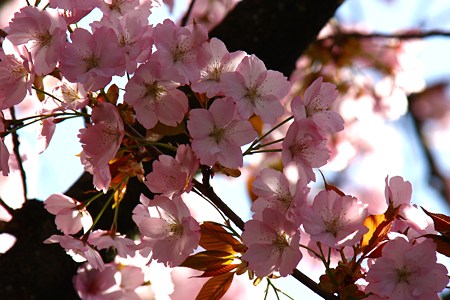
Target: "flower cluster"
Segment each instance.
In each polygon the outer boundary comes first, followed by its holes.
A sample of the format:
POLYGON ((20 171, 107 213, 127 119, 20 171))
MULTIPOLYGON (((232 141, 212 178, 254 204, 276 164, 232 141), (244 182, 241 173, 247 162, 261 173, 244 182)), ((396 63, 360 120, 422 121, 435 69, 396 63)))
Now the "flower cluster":
POLYGON ((147 263, 155 261, 170 267, 185 266, 205 272, 202 276, 229 279, 246 272, 259 278, 291 275, 307 254, 324 263, 325 272, 320 281, 321 288, 331 294, 357 299, 369 296, 392 299, 432 299, 448 284, 447 269, 436 261, 436 245, 425 235, 437 233, 427 217, 411 203, 412 186, 400 177, 386 178, 386 205, 383 214, 371 214, 375 208, 325 182, 325 188, 312 196, 311 182, 317 182, 315 169, 325 166, 330 158, 329 139, 344 128, 344 119, 331 108, 339 94, 335 85, 318 77, 300 94, 293 95, 292 84, 281 72, 268 69, 256 55, 241 51, 229 52, 223 42, 216 38, 209 39, 206 28, 197 23, 181 27, 168 19, 154 26, 148 23, 148 17, 159 1, 54 1, 44 11, 30 6, 22 8, 12 19, 0 54, 0 110, 19 104, 32 89, 41 98, 39 115, 25 120, 6 120, 0 114, 0 170, 4 176, 9 172, 9 152, 2 138, 29 122, 41 122, 42 152, 46 149, 59 122, 71 117, 83 117, 88 122, 78 135, 81 148, 80 161, 86 171, 92 174, 96 195, 82 202, 61 194, 52 194, 44 203, 62 234, 49 237, 44 243, 58 243, 78 261, 87 261, 78 271, 73 283, 81 298, 102 297, 106 299, 138 299, 135 289, 145 284, 142 268, 105 262, 101 250, 113 249, 119 258, 143 256, 147 263), (257 170, 252 186, 252 218, 244 222, 230 213, 225 203, 215 194, 209 182, 219 173, 238 177, 247 157, 269 152, 277 163, 257 170), (121 234, 117 219, 119 208, 126 199, 128 183, 134 176, 148 191, 135 204, 132 216, 136 229, 135 235, 121 234), (227 217, 223 225, 210 222, 199 223, 192 215, 185 199, 193 192, 208 200, 227 217), (73 25, 95 8, 100 8, 102 18, 90 24, 90 30, 73 25), (107 208, 114 209, 114 219, 109 230, 99 228, 98 221, 107 208), (93 219, 88 211, 92 202, 106 199, 100 214, 93 219), (58 81, 54 86, 43 85, 44 79, 51 77, 58 81), (340 261, 336 267, 332 265, 331 254, 338 254, 340 261), (127 82, 119 88, 114 77, 121 77, 127 82), (288 170, 295 170, 297 177, 294 184, 288 170), (194 253, 200 245, 206 251, 194 253), (281 138, 273 138, 279 132, 284 132, 281 138), (229 219, 238 226, 239 234, 229 219))

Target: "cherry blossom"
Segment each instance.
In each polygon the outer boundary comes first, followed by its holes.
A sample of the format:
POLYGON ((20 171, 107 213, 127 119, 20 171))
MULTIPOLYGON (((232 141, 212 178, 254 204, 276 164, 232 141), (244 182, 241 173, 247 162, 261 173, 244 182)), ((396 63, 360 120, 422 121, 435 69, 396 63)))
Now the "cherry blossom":
POLYGON ((299 226, 301 222, 301 212, 306 204, 306 199, 309 189, 300 179, 295 186, 290 184, 285 174, 277 170, 265 168, 260 172, 253 183, 253 193, 259 197, 252 203, 251 210, 254 212, 253 219, 262 219, 262 213, 266 207, 276 210, 285 216, 286 219, 299 226))
POLYGON ((88 242, 99 250, 105 249, 114 248, 118 256, 126 258, 128 255, 133 257, 135 252, 134 249, 135 244, 134 241, 122 235, 108 231, 102 230, 94 230, 89 235, 88 242))
POLYGON ((191 215, 189 210, 179 195, 174 195, 172 199, 162 196, 156 196, 152 201, 141 194, 141 204, 137 206, 133 212, 133 219, 138 226, 141 235, 148 237, 153 241, 152 249, 152 258, 168 266, 173 267, 182 263, 194 250, 198 245, 200 237, 200 227, 197 221, 191 215))
POLYGON ((185 94, 176 88, 180 87, 179 83, 173 81, 163 74, 163 67, 156 61, 150 61, 138 67, 134 76, 130 79, 125 87, 124 101, 133 106, 135 110, 137 119, 145 128, 150 129, 154 127, 158 121, 169 126, 175 126, 183 120, 188 110, 188 100, 185 94))
POLYGON ((197 81, 200 77, 200 73, 197 62, 197 53, 202 44, 207 41, 207 31, 199 24, 195 24, 185 27, 179 27, 172 21, 167 19, 161 24, 156 25, 153 35, 154 43, 157 50, 154 54, 154 59, 158 60, 164 67, 166 72, 174 80, 184 84, 197 81))
POLYGON ((58 102, 60 110, 64 110, 68 109, 73 110, 77 110, 85 107, 89 102, 89 97, 86 90, 83 88, 82 84, 72 83, 68 81, 63 78, 63 80, 59 81, 53 90, 53 95, 59 99, 63 102, 58 102))
POLYGON ((105 268, 105 265, 102 258, 96 249, 93 248, 93 246, 86 242, 74 237, 70 235, 52 235, 43 242, 47 244, 55 243, 59 243, 66 251, 69 254, 77 261, 85 261, 87 260, 92 267, 101 271, 105 268))
POLYGON ((254 55, 244 57, 237 67, 235 72, 223 74, 221 80, 224 94, 233 98, 237 105, 237 110, 241 118, 245 120, 249 118, 254 114, 260 116, 263 121, 267 123, 273 123, 284 113, 284 109, 280 101, 289 92, 290 84, 286 77, 280 72, 271 70, 267 70, 263 62, 254 55))
POLYGON ((160 6, 160 0, 99 0, 99 7, 105 16, 109 18, 110 17, 116 18, 125 17, 136 12, 139 14, 135 14, 135 17, 139 17, 143 19, 148 19, 151 13, 151 8, 155 7, 160 6))
POLYGON ((0 50, 0 110, 4 110, 22 102, 28 91, 31 95, 31 87, 35 77, 31 55, 25 46, 14 47, 7 39, 2 44, 3 51, 0 50))
POLYGON ((304 222, 304 230, 311 235, 312 240, 318 242, 335 249, 341 249, 346 246, 351 246, 356 244, 369 229, 363 225, 364 221, 367 216, 367 207, 355 198, 347 195, 341 196, 332 190, 322 190, 315 197, 312 205, 305 209, 303 214, 304 222))
POLYGON ((95 22, 91 24, 91 27, 98 28, 105 26, 113 29, 117 36, 120 47, 124 53, 126 61, 126 71, 131 74, 135 72, 138 64, 143 63, 149 59, 152 51, 152 43, 153 45, 152 36, 153 28, 148 23, 148 19, 142 17, 142 11, 135 10, 132 12, 127 14, 122 18, 118 19, 113 17, 106 17, 102 18, 101 22, 95 22))
POLYGON ((282 143, 282 160, 284 165, 287 166, 290 162, 294 161, 299 168, 303 170, 308 180, 308 181, 315 180, 315 175, 312 168, 317 168, 325 165, 329 156, 329 151, 326 145, 326 141, 320 133, 312 120, 306 118, 296 121, 291 124, 282 143))
POLYGON ((79 268, 73 280, 74 287, 81 299, 93 299, 116 300, 122 299, 123 293, 118 287, 115 277, 114 277, 117 272, 117 267, 111 263, 107 265, 104 270, 100 270, 94 269, 87 264, 86 264, 79 268))
POLYGON ((87 209, 81 206, 81 203, 70 197, 66 196, 62 194, 51 194, 44 202, 44 206, 47 211, 52 214, 56 215, 55 219, 55 223, 58 229, 62 231, 65 234, 76 234, 83 228, 86 233, 91 227, 93 223, 92 218, 90 214, 87 209))
POLYGON ((50 9, 44 10, 40 10, 36 7, 26 6, 16 13, 10 24, 7 38, 15 45, 25 45, 30 52, 34 62, 34 69, 37 75, 45 75, 53 71, 60 57, 66 41, 66 24, 63 18, 59 16, 55 10, 50 9))
POLYGON ((386 202, 391 204, 395 208, 399 207, 399 216, 401 217, 396 219, 393 226, 392 231, 404 232, 409 228, 416 232, 414 233, 408 230, 408 236, 415 235, 421 235, 429 233, 435 233, 431 219, 420 209, 411 203, 412 189, 412 184, 408 181, 404 181, 402 177, 396 176, 389 178, 388 175, 385 179, 385 192, 386 202))
POLYGON ((331 106, 338 96, 338 92, 334 84, 327 82, 323 82, 323 77, 319 77, 305 90, 304 97, 296 96, 291 103, 291 109, 295 119, 299 120, 303 118, 311 118, 316 123, 318 127, 324 131, 334 133, 344 129, 344 121, 340 115, 336 112, 331 110, 331 106))
POLYGON ((201 164, 212 165, 217 161, 224 166, 230 168, 237 168, 243 165, 242 151, 240 147, 252 141, 257 135, 250 122, 235 119, 235 106, 231 98, 222 98, 214 101, 208 110, 204 109, 195 109, 191 110, 187 126, 192 139, 191 145, 193 150, 200 160, 201 164))
POLYGON ((120 75, 124 74, 125 66, 125 54, 121 51, 111 51, 111 49, 120 49, 116 34, 111 28, 103 27, 96 29, 92 34, 84 28, 77 28, 70 36, 72 43, 67 43, 62 56, 60 64, 60 69, 65 78, 71 82, 78 82, 82 84, 86 90, 90 90, 95 91, 105 87, 111 80, 113 75, 120 75))
POLYGON ((54 8, 58 8, 59 14, 63 17, 67 24, 74 24, 80 21, 84 17, 91 12, 94 8, 98 6, 98 0, 50 0, 50 7, 54 8))
POLYGON ((262 220, 253 219, 245 223, 245 227, 241 237, 244 243, 248 248, 241 259, 247 261, 251 270, 253 270, 258 277, 262 277, 267 276, 274 272, 279 272, 281 276, 286 276, 292 273, 301 259, 302 255, 299 249, 300 233, 298 226, 287 220, 284 215, 278 211, 271 208, 266 208, 262 213, 262 220))
POLYGON ((210 98, 222 94, 221 79, 222 74, 235 71, 237 66, 246 54, 244 51, 238 51, 230 53, 223 42, 216 38, 212 38, 208 43, 204 43, 198 53, 198 62, 200 69, 200 79, 196 82, 192 83, 191 87, 193 91, 201 93, 206 93, 206 96, 210 98))
POLYGON ((386 297, 392 300, 434 299, 439 300, 437 293, 443 290, 449 282, 447 275, 448 270, 444 265, 437 263, 436 252, 436 246, 433 241, 427 239, 420 243, 414 243, 409 242, 404 238, 397 238, 386 243, 383 248, 381 257, 377 258, 368 271, 366 279, 369 283, 365 291, 372 292, 379 296, 386 297))
POLYGON ((160 155, 157 160, 153 161, 152 170, 146 177, 146 181, 144 182, 153 193, 160 193, 170 198, 174 194, 180 194, 184 192, 190 192, 192 185, 192 180, 195 173, 199 167, 199 161, 194 155, 190 146, 188 145, 180 145, 177 149, 177 153, 175 157, 167 155, 160 155))
POLYGON ((109 187, 111 176, 109 169, 109 161, 114 158, 121 144, 124 134, 124 126, 119 114, 115 106, 109 103, 101 102, 92 109, 92 120, 93 124, 89 124, 86 129, 80 129, 80 133, 78 136, 82 145, 83 151, 81 158, 88 171, 92 171, 94 178, 94 185, 97 189, 102 190, 106 193, 109 187))

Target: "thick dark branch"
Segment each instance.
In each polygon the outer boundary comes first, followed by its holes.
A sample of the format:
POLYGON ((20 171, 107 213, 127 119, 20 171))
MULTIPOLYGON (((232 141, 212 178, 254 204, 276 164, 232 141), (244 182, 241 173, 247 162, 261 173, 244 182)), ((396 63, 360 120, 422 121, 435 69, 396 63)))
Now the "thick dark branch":
POLYGON ((279 71, 289 76, 295 68, 296 61, 299 57, 316 38, 318 33, 333 15, 342 1, 338 0, 319 1, 315 0, 285 0, 281 1, 267 0, 244 0, 237 5, 217 27, 212 30, 209 36, 219 38, 225 43, 229 51, 243 50, 250 54, 254 54, 264 61, 267 68, 279 71))

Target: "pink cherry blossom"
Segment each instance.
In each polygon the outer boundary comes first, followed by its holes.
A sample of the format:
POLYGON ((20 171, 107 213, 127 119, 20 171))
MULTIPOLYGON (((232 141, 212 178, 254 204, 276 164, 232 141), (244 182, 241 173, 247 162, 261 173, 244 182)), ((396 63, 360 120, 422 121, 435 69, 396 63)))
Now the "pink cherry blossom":
POLYGON ((365 290, 380 296, 389 298, 390 300, 439 299, 437 293, 443 290, 449 282, 447 275, 448 270, 444 265, 437 263, 436 250, 436 246, 433 241, 427 239, 420 243, 412 243, 403 238, 397 238, 386 243, 382 250, 382 256, 376 259, 375 263, 369 269, 366 279, 369 283, 365 290))
POLYGON ((159 24, 155 27, 153 36, 155 45, 157 50, 154 54, 154 59, 158 60, 170 77, 182 84, 186 84, 190 82, 195 82, 200 78, 200 73, 197 62, 197 53, 200 47, 207 39, 207 30, 197 23, 186 27, 179 27, 172 21, 167 19, 161 24, 159 24))
POLYGON ((160 6, 160 0, 99 0, 99 9, 103 12, 104 16, 116 18, 125 17, 130 14, 138 12, 141 19, 148 19, 151 13, 151 8, 155 7, 160 6))
POLYGON ((4 110, 22 102, 28 91, 31 95, 31 87, 35 78, 33 68, 31 55, 25 46, 14 47, 7 39, 2 43, 3 51, 0 50, 0 110, 4 110))
POLYGON ((98 300, 117 300, 122 299, 123 293, 119 288, 116 281, 115 276, 117 272, 117 266, 110 264, 107 265, 104 270, 100 270, 94 269, 88 265, 85 264, 77 270, 77 275, 74 276, 73 281, 74 287, 81 299, 98 300))
POLYGON ((246 222, 242 238, 244 243, 248 248, 241 258, 249 263, 249 267, 259 277, 267 276, 274 272, 279 272, 281 276, 286 276, 292 273, 298 264, 302 257, 299 247, 300 235, 299 227, 287 220, 283 214, 271 208, 266 208, 262 213, 262 220, 253 219, 246 222))
POLYGON ((58 243, 65 249, 67 253, 76 256, 77 261, 81 256, 82 262, 87 260, 92 267, 101 271, 105 268, 105 265, 102 258, 96 249, 93 248, 93 246, 86 242, 74 237, 70 235, 53 235, 43 242, 49 244, 58 243))
POLYGON ((56 215, 55 219, 55 223, 58 229, 62 231, 65 234, 76 234, 83 228, 85 233, 90 229, 93 223, 92 218, 90 214, 85 207, 80 207, 81 203, 70 197, 66 196, 62 194, 51 194, 44 202, 44 206, 47 211, 52 214, 56 215))
POLYGON ((179 84, 173 81, 162 73, 163 66, 155 61, 150 61, 140 66, 139 67, 133 77, 130 79, 125 87, 124 101, 133 106, 135 110, 137 119, 145 128, 150 129, 154 127, 158 121, 169 126, 175 126, 183 120, 188 110, 188 100, 186 96, 182 91, 178 90, 179 84))
POLYGON ((192 138, 192 149, 199 158, 201 163, 207 165, 212 165, 217 161, 224 166, 230 168, 242 167, 243 163, 242 152, 241 147, 256 138, 257 134, 250 122, 235 119, 235 105, 231 98, 221 98, 214 101, 208 110, 204 109, 194 109, 190 111, 190 116, 187 125, 187 127, 192 138))
POLYGON ((7 38, 15 45, 25 45, 30 50, 34 63, 34 69, 37 75, 45 75, 53 71, 60 57, 66 41, 66 24, 63 18, 53 9, 41 10, 36 7, 26 6, 16 13, 10 24, 7 38))
POLYGON ((105 249, 114 248, 117 253, 120 257, 126 258, 128 256, 134 256, 135 253, 134 248, 135 244, 133 240, 130 239, 123 235, 118 234, 103 230, 94 230, 89 235, 88 242, 99 250, 105 249))
POLYGON ((124 74, 125 68, 125 56, 122 51, 118 51, 119 45, 116 34, 111 28, 103 27, 96 29, 92 34, 88 31, 82 28, 77 28, 70 36, 72 43, 67 43, 63 53, 60 64, 60 70, 64 77, 69 81, 82 83, 86 90, 96 91, 106 86, 111 80, 113 75, 120 75, 124 74))
POLYGON ((338 195, 334 190, 323 190, 318 193, 314 199, 313 204, 305 209, 303 214, 304 222, 304 230, 311 235, 312 240, 318 242, 335 249, 341 249, 346 246, 352 246, 359 242, 364 234, 368 232, 368 228, 364 226, 363 222, 367 216, 367 207, 355 198, 347 195, 343 196, 338 195))
POLYGON ((412 184, 408 181, 404 181, 402 177, 398 176, 395 176, 389 179, 388 175, 385 179, 385 196, 388 203, 392 202, 393 206, 397 207, 403 204, 410 204, 412 193, 412 184))
POLYGON ((98 6, 98 0, 50 0, 50 7, 54 8, 58 8, 59 14, 63 17, 67 24, 74 24, 80 21, 84 17, 91 12, 94 8, 98 6))
POLYGON ((136 293, 136 289, 141 286, 145 284, 145 275, 140 267, 129 265, 120 266, 119 270, 120 278, 120 287, 124 294, 122 298, 123 299, 137 300, 141 300, 143 298, 136 293))
POLYGON ((306 118, 299 121, 294 121, 289 128, 282 144, 282 160, 284 165, 287 166, 291 161, 295 162, 298 167, 303 170, 308 180, 308 181, 315 180, 315 175, 312 169, 320 167, 326 164, 329 157, 329 151, 326 145, 326 141, 320 133, 312 120, 306 118))
POLYGON ((203 44, 198 53, 198 62, 200 69, 200 77, 199 81, 192 83, 191 87, 193 91, 200 93, 206 93, 207 97, 211 98, 222 94, 221 79, 222 74, 235 71, 237 66, 245 55, 245 51, 238 51, 229 53, 224 43, 216 38, 212 38, 209 42, 203 44))
POLYGON ((340 115, 336 112, 331 110, 331 106, 338 96, 338 92, 334 84, 327 82, 323 82, 323 77, 319 77, 305 90, 304 97, 296 96, 291 103, 291 109, 294 117, 297 121, 303 118, 311 118, 318 126, 318 127, 324 131, 334 133, 344 129, 344 121, 340 115))
POLYGON ((254 212, 253 219, 262 219, 262 213, 266 207, 276 210, 285 216, 286 219, 299 226, 301 222, 301 212, 306 204, 306 199, 309 189, 300 179, 295 186, 289 183, 287 176, 279 171, 265 168, 259 173, 253 183, 253 193, 259 197, 252 203, 251 210, 254 212))
POLYGON ((263 121, 267 123, 273 123, 284 113, 284 109, 280 101, 289 92, 290 84, 286 77, 280 72, 271 70, 267 70, 263 62, 254 55, 244 57, 234 72, 223 74, 222 79, 224 94, 233 98, 237 105, 237 110, 241 118, 246 120, 254 114, 260 116, 263 121))
POLYGON ((115 157, 124 136, 124 126, 118 111, 115 106, 109 103, 100 102, 92 110, 92 124, 89 124, 86 129, 81 129, 78 136, 82 145, 83 151, 81 158, 85 165, 92 170, 94 177, 94 185, 97 189, 102 190, 106 193, 109 187, 111 176, 109 169, 109 161, 115 157))
MULTIPOLYGON (((392 230, 394 231, 405 232, 408 227, 413 230, 419 235, 430 233, 435 233, 431 219, 420 209, 411 203, 412 189, 412 184, 408 181, 404 181, 402 177, 398 176, 395 176, 389 179, 387 175, 385 179, 385 192, 386 202, 392 204, 395 208, 399 207, 399 216, 401 217, 395 220, 392 230)), ((408 229, 408 236, 415 234, 408 229)))
POLYGON ((126 63, 126 71, 131 74, 135 72, 138 64, 143 63, 149 59, 152 51, 152 43, 153 45, 152 36, 153 28, 148 23, 148 19, 142 17, 142 11, 135 10, 119 19, 112 17, 106 17, 102 18, 101 22, 95 22, 91 24, 91 27, 98 28, 105 26, 113 29, 117 36, 119 43, 119 45, 125 55, 126 63))
POLYGON ((172 199, 162 196, 156 196, 152 201, 141 194, 141 204, 137 206, 133 212, 133 219, 138 226, 141 235, 148 237, 153 241, 152 251, 152 258, 171 267, 177 266, 183 262, 194 250, 198 245, 200 237, 200 227, 197 221, 191 215, 189 210, 179 195, 174 195, 172 199))
POLYGON ((60 110, 77 110, 85 107, 89 102, 89 97, 86 91, 81 84, 76 83, 72 83, 68 81, 63 78, 63 80, 59 81, 53 90, 52 94, 57 98, 63 102, 59 102, 60 106, 60 110))
POLYGON ((174 194, 179 194, 190 191, 192 187, 192 180, 195 173, 199 167, 199 160, 194 155, 190 146, 188 145, 179 145, 175 158, 168 155, 160 155, 157 160, 153 161, 152 170, 146 177, 146 181, 144 182, 153 193, 160 193, 170 198, 174 194))

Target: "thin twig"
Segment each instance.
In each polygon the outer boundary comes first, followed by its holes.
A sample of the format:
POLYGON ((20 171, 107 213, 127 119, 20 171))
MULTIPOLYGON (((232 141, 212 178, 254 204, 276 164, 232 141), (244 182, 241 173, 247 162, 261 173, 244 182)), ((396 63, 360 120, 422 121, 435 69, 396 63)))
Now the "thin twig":
MULTIPOLYGON (((16 157, 17 162, 19 170, 20 171, 23 190, 24 199, 26 202, 27 198, 27 191, 26 174, 25 170, 23 166, 23 162, 21 157, 19 148, 20 144, 18 135, 16 131, 13 131, 12 134, 13 148, 13 152, 16 157)), ((14 106, 9 109, 13 121, 17 120, 16 119, 15 111, 14 106)))
POLYGON ((182 19, 181 22, 181 26, 186 26, 192 11, 193 7, 195 4, 196 0, 192 0, 186 13, 182 19))
POLYGON ((364 39, 380 38, 389 39, 397 39, 401 40, 416 39, 420 39, 432 37, 450 37, 450 32, 446 31, 436 30, 431 30, 429 31, 420 32, 416 31, 412 32, 396 33, 381 33, 379 32, 365 33, 353 31, 354 32, 346 31, 338 31, 336 34, 324 37, 325 38, 318 39, 319 43, 321 41, 332 39, 343 39, 347 38, 364 39))

